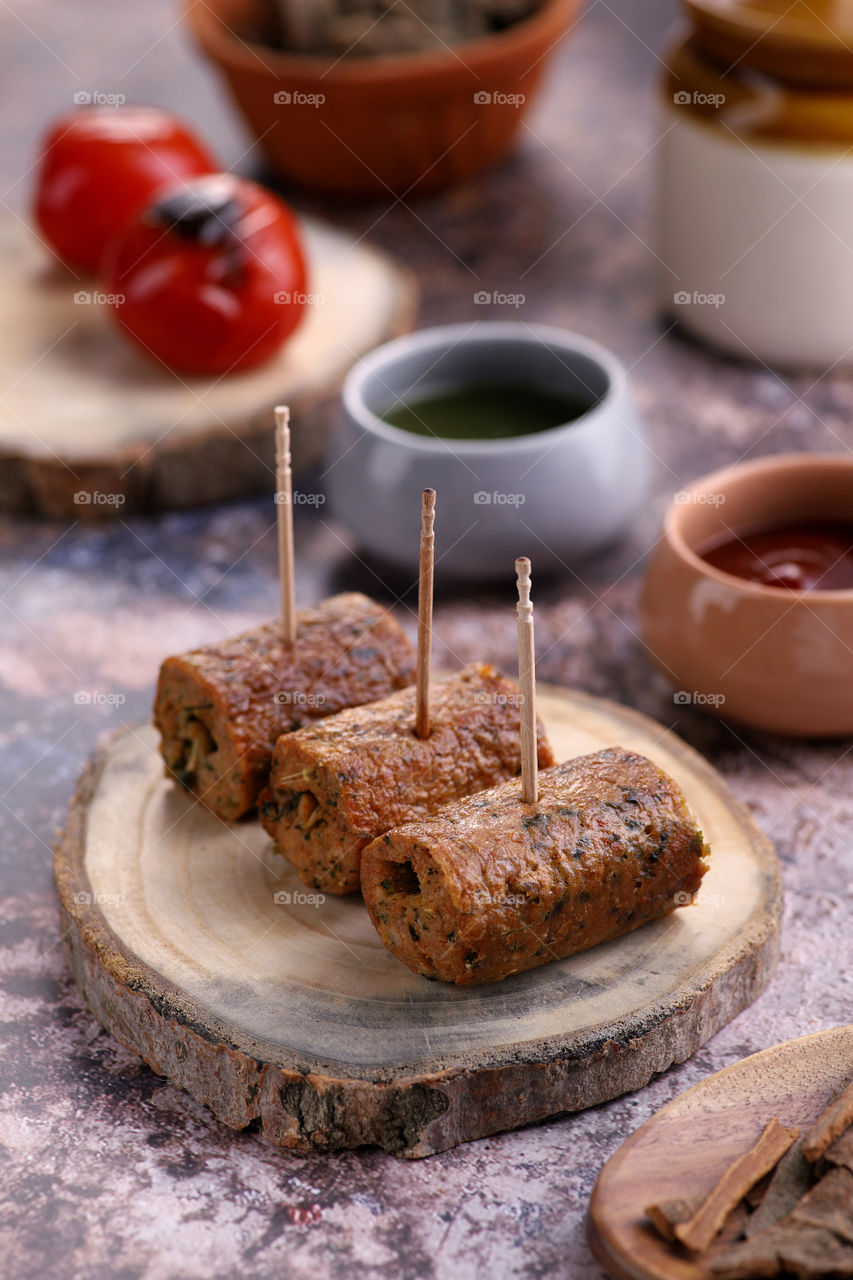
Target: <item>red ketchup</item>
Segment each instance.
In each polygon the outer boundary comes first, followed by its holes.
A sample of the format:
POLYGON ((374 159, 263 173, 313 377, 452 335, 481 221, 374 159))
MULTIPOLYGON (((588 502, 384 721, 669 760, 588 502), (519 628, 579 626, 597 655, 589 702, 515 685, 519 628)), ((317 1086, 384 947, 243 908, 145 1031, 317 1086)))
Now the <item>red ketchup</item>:
POLYGON ((843 590, 853 588, 853 524, 825 522, 794 524, 788 527, 716 540, 698 552, 704 560, 721 571, 753 583, 795 591, 824 590, 843 590))

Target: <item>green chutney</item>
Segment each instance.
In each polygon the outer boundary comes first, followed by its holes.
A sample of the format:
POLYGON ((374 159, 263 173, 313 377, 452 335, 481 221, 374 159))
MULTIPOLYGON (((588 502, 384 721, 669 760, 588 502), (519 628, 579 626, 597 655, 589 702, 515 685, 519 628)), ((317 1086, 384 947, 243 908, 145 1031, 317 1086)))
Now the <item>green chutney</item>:
POLYGON ((383 422, 413 434, 456 440, 499 440, 547 431, 576 420, 594 407, 593 397, 586 398, 515 384, 469 384, 396 404, 382 415, 383 422))

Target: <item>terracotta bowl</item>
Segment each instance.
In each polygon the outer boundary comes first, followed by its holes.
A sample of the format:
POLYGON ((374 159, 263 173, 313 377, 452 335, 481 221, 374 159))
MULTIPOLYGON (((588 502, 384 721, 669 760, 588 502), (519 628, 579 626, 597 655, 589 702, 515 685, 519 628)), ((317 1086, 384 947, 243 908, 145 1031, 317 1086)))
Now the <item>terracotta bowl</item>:
POLYGON ((546 0, 535 15, 499 33, 434 53, 362 58, 352 55, 335 59, 288 53, 264 43, 266 7, 257 0, 190 0, 185 13, 196 41, 220 71, 236 103, 273 168, 284 177, 317 191, 363 195, 402 194, 438 189, 498 161, 505 154, 532 99, 548 59, 573 21, 581 0, 546 0))
POLYGON ((727 530, 741 532, 811 520, 850 522, 853 509, 853 455, 788 454, 736 465, 704 478, 676 498, 666 515, 662 536, 651 557, 640 608, 644 638, 650 657, 667 673, 678 690, 674 701, 699 705, 727 719, 767 731, 796 736, 835 736, 853 734, 853 590, 796 591, 750 583, 714 568, 696 554, 696 549, 727 530))

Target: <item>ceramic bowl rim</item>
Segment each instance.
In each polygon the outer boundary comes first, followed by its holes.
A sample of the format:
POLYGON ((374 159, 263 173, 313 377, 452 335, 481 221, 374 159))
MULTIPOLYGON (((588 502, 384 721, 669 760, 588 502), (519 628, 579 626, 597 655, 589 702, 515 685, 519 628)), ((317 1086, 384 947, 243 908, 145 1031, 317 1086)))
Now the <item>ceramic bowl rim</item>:
POLYGON ((614 415, 614 406, 622 397, 628 383, 627 369, 615 354, 598 342, 573 331, 550 325, 486 319, 424 328, 382 344, 360 360, 348 373, 342 389, 342 403, 347 416, 365 433, 412 453, 434 455, 439 453, 479 457, 506 457, 539 447, 546 441, 555 445, 584 430, 594 430, 601 420, 614 415), (367 406, 364 395, 365 384, 382 370, 411 353, 448 348, 466 343, 470 333, 470 341, 530 346, 537 342, 561 349, 568 355, 578 354, 592 361, 604 372, 608 385, 602 398, 579 418, 543 431, 495 440, 462 440, 417 435, 383 421, 367 406))
POLYGON ((723 30, 747 41, 752 37, 756 42, 764 37, 769 45, 799 48, 804 44, 821 51, 832 50, 844 46, 844 35, 836 39, 832 34, 790 15, 788 10, 774 23, 769 24, 760 13, 733 4, 731 0, 684 0, 684 7, 694 21, 711 23, 717 31, 723 30))
POLYGON ((374 57, 338 58, 292 52, 265 45, 261 41, 245 39, 225 24, 219 5, 200 4, 200 0, 185 0, 183 13, 207 51, 232 66, 239 65, 278 81, 282 76, 312 74, 331 83, 389 83, 428 78, 457 66, 466 67, 468 63, 480 64, 542 37, 548 38, 553 28, 565 24, 565 35, 578 20, 579 0, 546 0, 532 13, 502 30, 461 42, 446 50, 397 54, 374 57))
POLYGON ((699 478, 682 491, 688 497, 683 502, 672 500, 665 515, 662 535, 679 559, 700 575, 745 596, 777 603, 788 601, 791 605, 802 600, 809 604, 844 604, 853 606, 853 588, 797 590, 751 582, 713 566, 696 553, 687 543, 681 528, 681 517, 690 507, 694 495, 708 491, 724 492, 726 483, 735 475, 770 475, 781 472, 798 472, 806 466, 825 472, 836 470, 848 470, 853 481, 853 454, 789 452, 781 454, 770 454, 744 462, 736 462, 699 478))

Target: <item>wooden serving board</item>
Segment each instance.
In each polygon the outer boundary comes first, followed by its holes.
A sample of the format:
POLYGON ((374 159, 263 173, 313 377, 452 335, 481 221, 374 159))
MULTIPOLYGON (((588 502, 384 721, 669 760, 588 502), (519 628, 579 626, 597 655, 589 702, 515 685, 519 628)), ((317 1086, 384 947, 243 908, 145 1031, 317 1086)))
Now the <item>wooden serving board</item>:
POLYGON ((104 296, 92 280, 79 280, 50 260, 42 245, 18 218, 0 218, 0 328, 4 334, 0 363, 0 510, 36 513, 57 518, 100 519, 139 510, 180 507, 274 489, 273 405, 283 400, 291 405, 293 424, 293 457, 296 474, 322 457, 335 398, 348 368, 375 346, 410 329, 415 315, 416 289, 411 273, 351 234, 303 218, 302 222, 310 273, 309 290, 321 300, 310 303, 299 329, 276 357, 259 369, 217 379, 181 377, 153 362, 116 331, 106 304, 74 298, 104 296))
POLYGON ((153 728, 128 729, 111 739, 89 765, 73 803, 55 867, 71 966, 93 1012, 118 1039, 236 1128, 258 1121, 272 1142, 305 1150, 376 1144, 403 1156, 424 1156, 464 1141, 595 1104, 646 1085, 653 1075, 686 1058, 762 991, 776 962, 781 901, 780 869, 773 848, 715 772, 676 736, 637 712, 579 693, 544 686, 538 704, 558 759, 617 744, 646 754, 679 780, 714 852, 698 903, 594 950, 491 985, 465 989, 429 981, 412 973, 382 947, 359 897, 314 900, 256 822, 228 827, 164 778, 153 728))
POLYGON ((650 1200, 661 1201, 707 1194, 728 1165, 755 1142, 770 1118, 805 1132, 833 1098, 853 1078, 853 1025, 847 1025, 782 1043, 741 1060, 713 1074, 673 1100, 636 1131, 604 1166, 593 1193, 587 1222, 590 1245, 601 1263, 616 1280, 711 1280, 710 1268, 684 1251, 664 1242, 647 1222, 644 1211, 650 1200))

